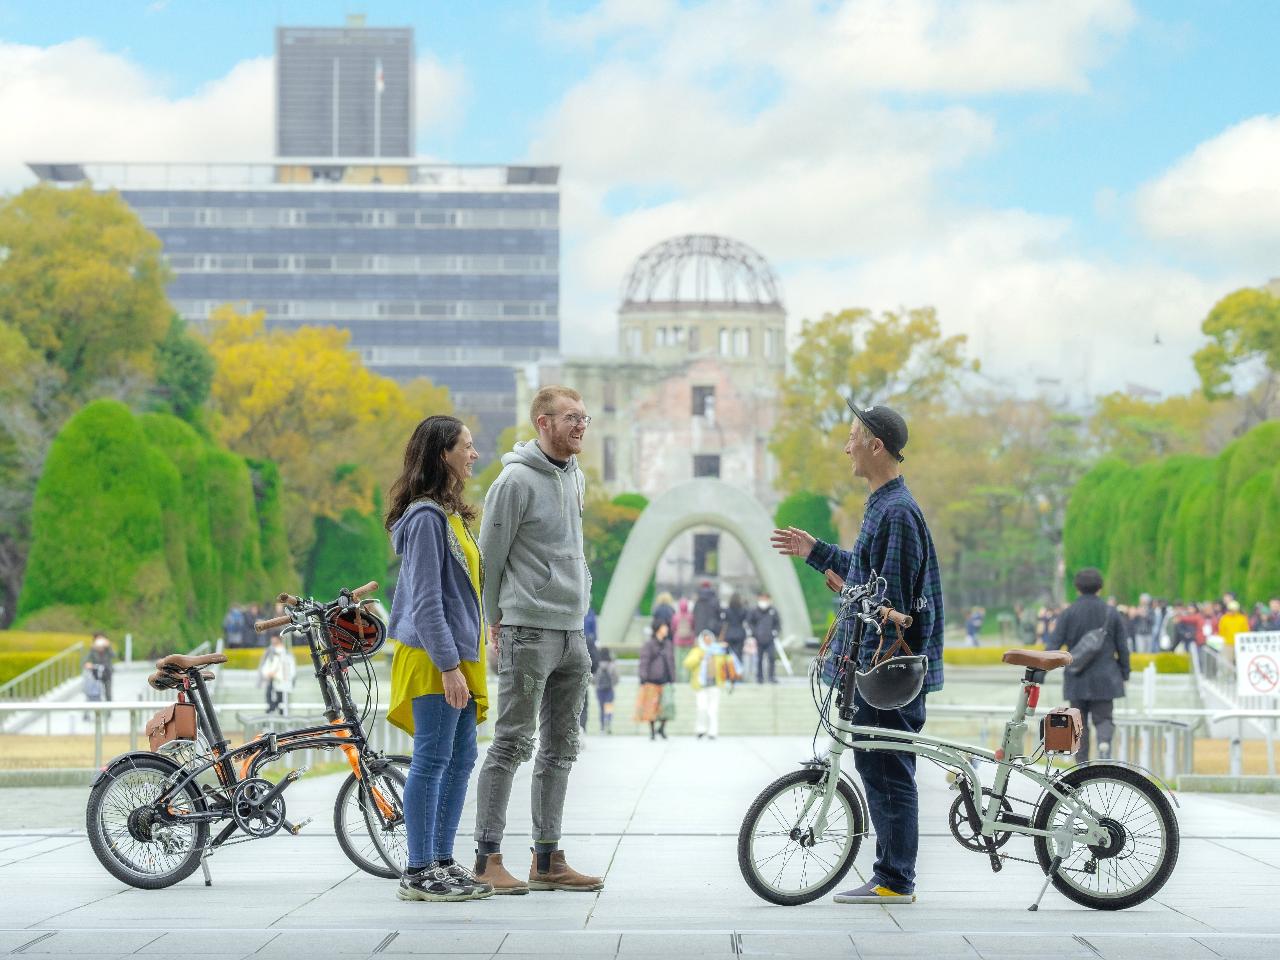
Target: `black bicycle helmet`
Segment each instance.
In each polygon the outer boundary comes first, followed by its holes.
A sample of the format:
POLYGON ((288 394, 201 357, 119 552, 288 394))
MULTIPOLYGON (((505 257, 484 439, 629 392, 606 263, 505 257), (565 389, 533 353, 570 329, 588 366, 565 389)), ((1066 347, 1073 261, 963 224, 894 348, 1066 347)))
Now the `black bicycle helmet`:
POLYGON ((340 659, 355 660, 371 657, 381 649, 387 639, 387 624, 374 610, 376 600, 364 600, 354 609, 346 612, 337 607, 327 615, 326 620, 330 640, 336 654, 340 659))
POLYGON ((868 704, 879 709, 897 709, 905 706, 915 699, 922 689, 927 670, 927 657, 923 655, 890 656, 866 671, 857 671, 855 677, 856 690, 868 704))

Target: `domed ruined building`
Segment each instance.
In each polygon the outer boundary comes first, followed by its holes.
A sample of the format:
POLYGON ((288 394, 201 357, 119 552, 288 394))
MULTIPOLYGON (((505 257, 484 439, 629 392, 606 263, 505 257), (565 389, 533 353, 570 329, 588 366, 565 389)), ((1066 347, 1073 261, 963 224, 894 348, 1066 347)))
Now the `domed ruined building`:
MULTIPOLYGON (((685 235, 666 240, 641 254, 623 281, 619 311, 619 354, 611 357, 568 357, 538 365, 535 378, 521 378, 518 409, 526 409, 538 384, 563 383, 581 391, 593 420, 580 461, 610 493, 639 492, 650 499, 693 477, 715 476, 754 495, 771 514, 779 498, 773 486, 776 467, 767 447, 777 408, 778 381, 785 368, 786 318, 777 277, 762 255, 739 241, 715 235, 685 235)), ((717 583, 723 591, 756 589, 755 571, 741 547, 730 537, 708 527, 682 535, 667 550, 657 572, 659 587, 687 593, 703 578, 717 583)))

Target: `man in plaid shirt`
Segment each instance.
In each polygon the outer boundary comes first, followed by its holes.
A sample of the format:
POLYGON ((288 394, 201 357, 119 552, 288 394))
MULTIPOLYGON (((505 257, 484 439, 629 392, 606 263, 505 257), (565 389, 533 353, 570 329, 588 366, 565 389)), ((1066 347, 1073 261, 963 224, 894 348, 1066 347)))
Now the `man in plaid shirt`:
MULTIPOLYGON (((880 405, 863 410, 849 402, 855 418, 843 452, 852 460, 853 474, 866 480, 871 492, 853 551, 845 551, 794 527, 774 531, 771 542, 781 554, 802 557, 810 567, 826 574, 829 585, 838 590, 843 583, 864 584, 875 574, 886 580, 885 595, 895 609, 911 614, 913 622, 903 635, 914 654, 925 653, 929 665, 922 691, 913 701, 895 711, 873 708, 855 693, 853 724, 919 732, 925 723, 925 695, 942 687, 943 603, 937 556, 923 514, 907 488, 899 469, 908 435, 907 424, 896 411, 880 405)), ((861 887, 835 896, 837 903, 913 903, 918 843, 918 800, 914 755, 896 751, 855 751, 855 763, 862 778, 877 839, 876 859, 872 878, 861 887)), ((832 644, 836 656, 842 654, 854 637, 858 620, 841 612, 832 644)), ((859 669, 868 670, 879 639, 869 630, 855 656, 859 669)))

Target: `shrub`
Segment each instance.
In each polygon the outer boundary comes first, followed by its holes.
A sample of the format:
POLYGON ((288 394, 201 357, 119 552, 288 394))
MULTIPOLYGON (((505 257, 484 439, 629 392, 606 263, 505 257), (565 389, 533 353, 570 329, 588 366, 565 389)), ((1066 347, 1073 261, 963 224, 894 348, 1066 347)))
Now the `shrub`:
POLYGON ((47 660, 50 654, 45 652, 19 651, 5 651, 0 653, 0 684, 6 683, 21 674, 47 660))
MULTIPOLYGON (((792 526, 805 530, 821 540, 835 543, 838 539, 829 502, 824 496, 808 491, 799 491, 785 498, 776 508, 774 520, 779 529, 792 526)), ((824 576, 811 568, 801 558, 790 558, 799 580, 811 621, 815 623, 823 622, 832 611, 833 595, 826 586, 824 576)), ((825 635, 825 630, 816 635, 825 635)))

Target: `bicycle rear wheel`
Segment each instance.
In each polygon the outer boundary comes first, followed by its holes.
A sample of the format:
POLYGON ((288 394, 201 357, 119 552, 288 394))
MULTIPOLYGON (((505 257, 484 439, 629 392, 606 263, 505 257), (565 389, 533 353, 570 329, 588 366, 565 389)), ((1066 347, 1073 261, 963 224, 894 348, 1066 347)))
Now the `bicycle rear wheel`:
POLYGON ((336 797, 334 815, 335 832, 341 849, 352 862, 363 871, 385 879, 399 879, 407 865, 407 843, 403 807, 403 794, 410 757, 395 755, 371 762, 367 777, 359 780, 353 773, 345 780, 336 797))
MULTIPOLYGON (((117 879, 140 889, 159 889, 178 883, 196 870, 208 838, 208 823, 167 823, 157 818, 154 802, 166 788, 170 778, 179 768, 175 763, 161 756, 137 755, 105 774, 91 789, 86 811, 86 826, 91 848, 102 865, 117 879)), ((188 784, 183 792, 170 801, 170 806, 192 811, 204 810, 204 801, 194 784, 188 784)))
MULTIPOLYGON (((1055 782, 1078 800, 1108 829, 1113 841, 1108 847, 1092 847, 1076 842, 1051 879, 1053 886, 1074 902, 1099 910, 1120 910, 1146 901, 1164 885, 1178 860, 1180 844, 1179 826, 1170 803, 1158 787, 1138 771, 1114 764, 1100 764, 1072 769, 1055 782)), ((1077 834, 1084 828, 1068 806, 1051 794, 1044 795, 1033 816, 1036 829, 1058 830, 1070 826, 1077 834)), ((1040 866, 1048 875, 1056 846, 1050 838, 1035 837, 1034 844, 1040 866)))
POLYGON ((838 885, 853 864, 866 828, 863 803, 849 783, 840 777, 828 816, 827 827, 819 838, 813 831, 828 776, 839 776, 838 770, 804 769, 785 775, 766 787, 748 809, 739 833, 738 856, 741 873, 750 889, 768 902, 786 906, 804 904, 824 896, 838 885))

